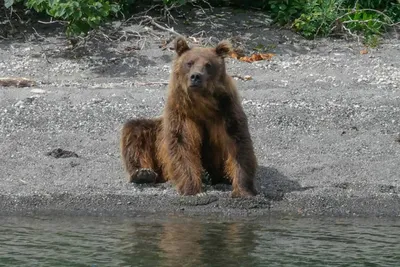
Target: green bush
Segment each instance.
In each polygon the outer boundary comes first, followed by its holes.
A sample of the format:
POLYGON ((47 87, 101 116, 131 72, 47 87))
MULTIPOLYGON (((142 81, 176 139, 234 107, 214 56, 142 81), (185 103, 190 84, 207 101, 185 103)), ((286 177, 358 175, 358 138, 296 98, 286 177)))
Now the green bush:
POLYGON ((292 21, 297 18, 301 15, 304 8, 305 3, 306 4, 304 0, 294 0, 290 1, 278 0, 271 0, 270 2, 269 0, 269 5, 272 17, 275 21, 276 22, 282 25, 286 24, 292 21))
MULTIPOLYGON (((326 36, 339 28, 348 32, 359 34, 364 34, 367 43, 371 41, 375 42, 378 36, 393 24, 400 21, 400 0, 273 0, 260 0, 256 1, 242 0, 208 0, 207 2, 214 6, 233 6, 243 8, 258 8, 270 13, 275 22, 284 25, 288 25, 307 38, 313 38, 317 36, 326 36)), ((106 20, 121 13, 131 13, 140 4, 158 4, 162 3, 167 6, 175 4, 183 5, 193 2, 194 0, 71 0, 5 0, 4 4, 6 8, 11 8, 17 2, 22 3, 28 8, 42 14, 46 14, 54 19, 64 21, 68 24, 66 30, 68 35, 86 34, 89 30, 97 27, 106 20)), ((201 4, 202 0, 197 0, 201 4)))
MULTIPOLYGON (((69 0, 65 1, 59 0, 48 1, 42 0, 24 0, 24 4, 27 8, 32 9, 39 13, 44 13, 57 20, 66 21, 67 25, 66 32, 68 36, 73 35, 78 35, 82 33, 86 33, 91 29, 98 27, 105 19, 112 15, 115 15, 120 10, 120 6, 116 3, 111 3, 105 0, 69 0)), ((5 0, 5 7, 8 8, 12 6, 16 2, 21 2, 21 0, 17 1, 11 0, 5 0)))
POLYGON ((299 31, 306 37, 312 37, 316 35, 327 35, 331 28, 333 23, 337 18, 338 15, 337 10, 340 5, 340 1, 332 0, 313 0, 307 2, 303 7, 303 11, 299 18, 295 19, 293 24, 295 29, 299 31))
MULTIPOLYGON (((14 4, 22 2, 27 8, 35 10, 38 14, 46 14, 50 17, 67 23, 66 32, 68 36, 86 34, 89 30, 97 28, 102 23, 111 17, 116 15, 120 12, 131 9, 139 2, 146 2, 150 4, 154 1, 124 0, 52 0, 48 1, 42 0, 5 0, 4 4, 6 8, 11 8, 14 4)), ((179 4, 184 5, 188 0, 161 0, 166 5, 179 4)))
POLYGON ((269 0, 270 10, 275 21, 280 24, 285 25, 291 25, 292 28, 307 38, 313 38, 316 36, 327 36, 335 30, 344 30, 351 33, 364 35, 366 44, 372 45, 375 44, 379 35, 395 23, 400 21, 400 2, 397 0, 333 0, 269 0), (338 25, 342 29, 337 29, 338 25))

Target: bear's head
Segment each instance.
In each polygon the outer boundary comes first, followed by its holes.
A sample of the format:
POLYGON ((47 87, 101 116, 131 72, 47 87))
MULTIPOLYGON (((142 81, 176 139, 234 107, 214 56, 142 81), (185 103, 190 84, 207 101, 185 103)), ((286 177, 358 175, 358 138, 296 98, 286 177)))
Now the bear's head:
POLYGON ((196 92, 208 92, 216 88, 218 83, 223 82, 226 72, 224 58, 228 55, 231 50, 231 44, 227 41, 221 41, 214 47, 194 47, 190 48, 184 38, 178 37, 175 42, 175 50, 177 57, 175 61, 174 72, 179 82, 181 87, 187 91, 196 92))

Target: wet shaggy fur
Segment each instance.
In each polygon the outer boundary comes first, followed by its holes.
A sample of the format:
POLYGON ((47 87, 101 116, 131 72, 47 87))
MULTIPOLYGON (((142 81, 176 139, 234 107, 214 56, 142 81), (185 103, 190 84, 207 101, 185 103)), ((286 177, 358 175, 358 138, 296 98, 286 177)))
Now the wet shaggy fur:
POLYGON ((166 104, 162 116, 154 119, 134 119, 127 122, 123 125, 120 146, 122 157, 130 182, 141 183, 156 183, 170 180, 176 187, 179 193, 183 195, 194 195, 200 193, 202 189, 202 181, 201 177, 204 170, 208 172, 214 185, 226 177, 233 187, 232 196, 237 197, 252 196, 256 195, 254 180, 257 164, 252 142, 249 132, 247 118, 242 108, 237 90, 233 80, 226 72, 224 59, 230 51, 230 44, 224 40, 215 47, 209 48, 196 47, 190 48, 183 38, 177 38, 175 42, 176 57, 173 63, 173 69, 168 88, 166 104))

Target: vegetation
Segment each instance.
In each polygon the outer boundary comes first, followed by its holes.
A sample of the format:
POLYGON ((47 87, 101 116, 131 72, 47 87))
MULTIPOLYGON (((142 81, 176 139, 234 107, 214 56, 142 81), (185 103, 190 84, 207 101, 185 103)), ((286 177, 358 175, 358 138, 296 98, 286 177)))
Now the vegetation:
POLYGON ((170 8, 194 4, 209 4, 213 6, 231 6, 243 8, 256 8, 270 13, 276 23, 289 27, 308 38, 314 38, 318 36, 326 36, 334 34, 343 33, 354 35, 362 35, 369 46, 375 44, 378 37, 392 26, 400 25, 400 0, 256 0, 252 1, 244 0, 130 0, 48 0, 5 0, 4 4, 6 8, 11 9, 16 5, 22 5, 27 9, 33 10, 40 14, 44 14, 52 19, 66 23, 66 32, 69 36, 85 34, 90 30, 96 28, 104 22, 109 19, 135 12, 135 7, 140 4, 159 5, 170 8))
POLYGON ((400 1, 396 0, 299 0, 269 0, 273 17, 278 23, 285 24, 290 24, 294 29, 307 38, 313 38, 316 36, 325 36, 338 33, 343 31, 352 34, 363 34, 367 43, 371 45, 374 44, 374 40, 380 35, 400 21, 400 1))

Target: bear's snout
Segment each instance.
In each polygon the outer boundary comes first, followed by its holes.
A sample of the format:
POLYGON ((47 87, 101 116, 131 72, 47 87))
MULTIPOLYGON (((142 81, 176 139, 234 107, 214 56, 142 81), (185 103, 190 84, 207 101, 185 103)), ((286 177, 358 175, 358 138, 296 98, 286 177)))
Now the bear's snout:
POLYGON ((197 87, 201 86, 202 82, 202 78, 203 76, 202 74, 197 72, 198 73, 195 73, 191 74, 190 79, 191 86, 196 87, 197 87))

